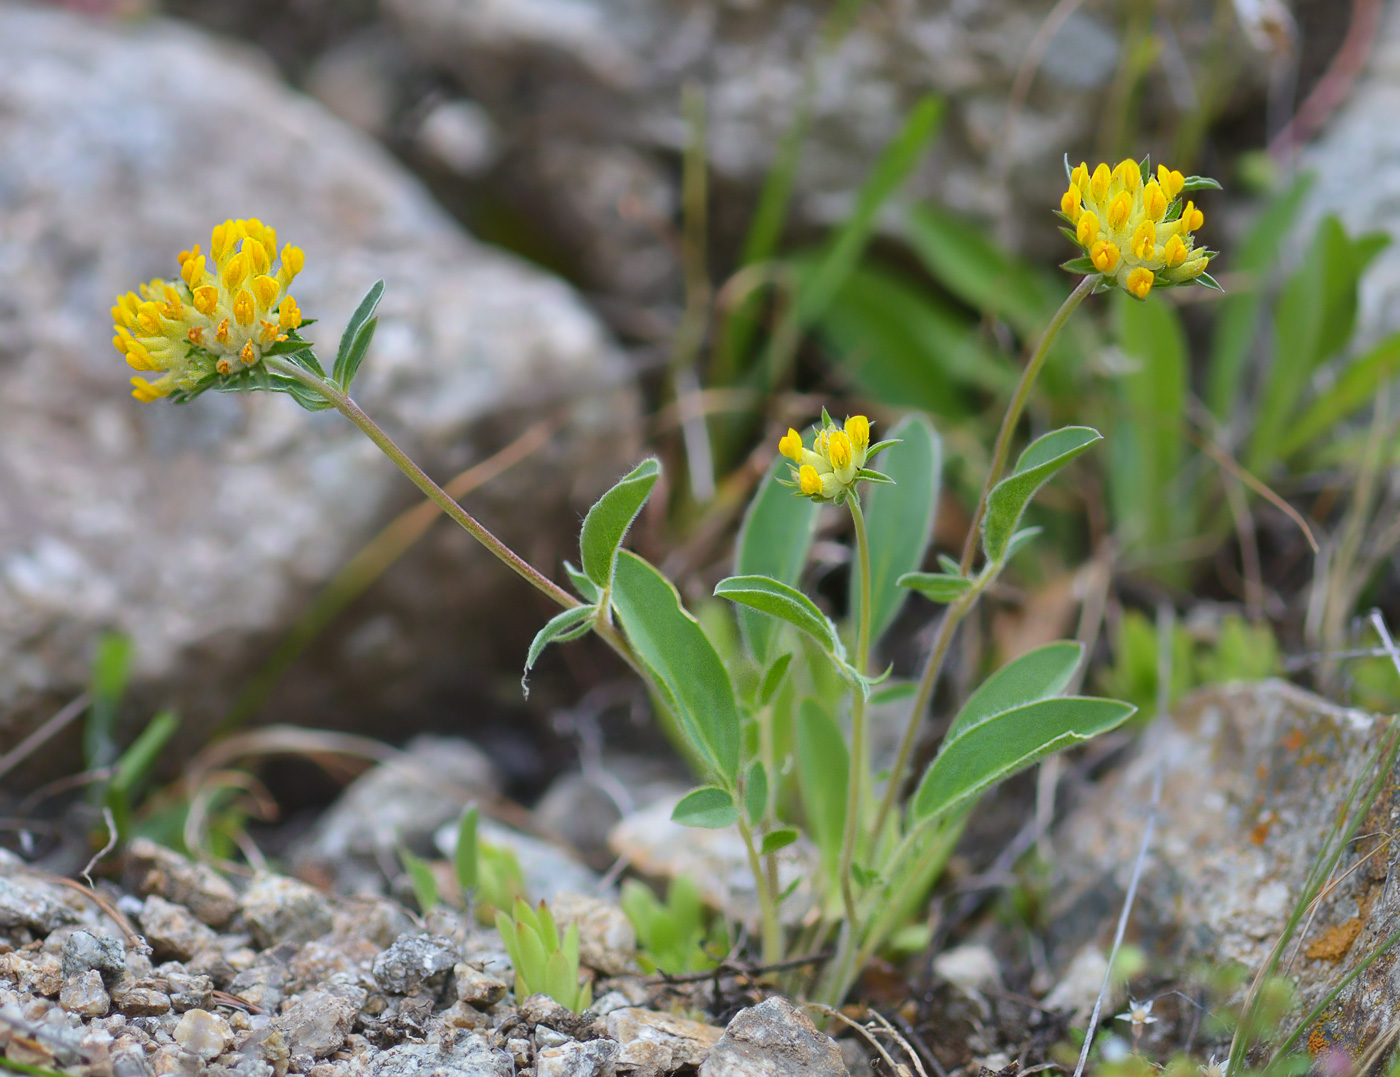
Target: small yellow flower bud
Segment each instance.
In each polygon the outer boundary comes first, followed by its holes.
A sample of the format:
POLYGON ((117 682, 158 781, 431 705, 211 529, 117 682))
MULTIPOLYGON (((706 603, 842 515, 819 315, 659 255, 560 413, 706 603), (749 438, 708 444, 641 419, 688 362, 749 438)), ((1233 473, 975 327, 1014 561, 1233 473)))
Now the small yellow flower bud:
POLYGON ((302 322, 302 315, 293 298, 289 295, 284 297, 279 306, 279 324, 282 329, 289 330, 298 328, 302 322))
POLYGON ((259 310, 264 311, 272 307, 280 292, 280 286, 275 278, 262 273, 252 281, 252 290, 258 303, 259 310))
POLYGON ((1188 200, 1180 218, 1182 229, 1187 232, 1194 232, 1204 225, 1204 214, 1194 206, 1194 202, 1188 200))
POLYGON ((304 264, 304 253, 301 248, 288 244, 282 250, 282 269, 293 277, 301 272, 304 264))
POLYGON ((1181 265, 1186 259, 1189 253, 1186 245, 1178 235, 1172 235, 1167 241, 1164 248, 1164 259, 1168 268, 1174 268, 1181 265))
POLYGON ((1077 237, 1081 246, 1088 248, 1096 241, 1099 235, 1100 227, 1097 215, 1091 210, 1085 210, 1080 217, 1077 227, 1077 237))
POLYGON ((1185 178, 1181 172, 1169 169, 1165 164, 1158 164, 1158 182, 1170 200, 1174 200, 1184 188, 1185 178))
POLYGON ((1140 167, 1136 162, 1130 159, 1124 159, 1114 169, 1112 175, 1113 180, 1119 183, 1125 191, 1131 194, 1136 193, 1142 182, 1140 167))
POLYGON ((251 341, 247 341, 244 345, 240 353, 240 358, 245 365, 250 366, 254 364, 258 359, 258 355, 251 341))
POLYGON ((853 460, 853 447, 850 439, 844 431, 837 430, 830 433, 828 457, 833 468, 837 471, 850 467, 853 460))
POLYGON ((240 252, 230 258, 224 266, 222 274, 222 281, 224 288, 230 292, 237 290, 249 274, 249 257, 246 253, 240 252))
POLYGON ((205 257, 196 253, 182 263, 181 276, 187 285, 194 287, 199 285, 205 276, 206 262, 205 257))
POLYGON ((265 345, 269 345, 275 342, 279 339, 279 327, 276 322, 264 319, 260 321, 260 342, 265 345))
POLYGON ((190 342, 196 345, 202 345, 205 327, 201 326, 194 326, 189 329, 187 335, 190 342))
POLYGON ((1134 203, 1133 198, 1127 191, 1120 191, 1114 198, 1108 210, 1107 221, 1110 229, 1116 231, 1122 229, 1126 224, 1132 212, 1134 203))
POLYGON ((1071 174, 1071 183, 1079 189, 1082 194, 1087 194, 1089 190, 1089 171, 1086 163, 1082 162, 1074 168, 1071 174))
POLYGON ((219 289, 211 284, 193 289, 193 305, 198 312, 206 316, 211 315, 217 307, 219 300, 219 289))
POLYGON ((799 471, 798 481, 801 493, 808 496, 820 495, 822 491, 822 483, 819 474, 812 465, 803 465, 799 471))
POLYGON ((1061 212, 1073 222, 1077 223, 1081 212, 1082 196, 1080 189, 1072 184, 1061 197, 1061 212))
POLYGON ((1120 252, 1117 246, 1111 242, 1105 241, 1099 241, 1091 247, 1090 257, 1097 270, 1102 273, 1111 274, 1117 268, 1120 258, 1120 252))
POLYGON ((800 462, 803 449, 802 437, 794 428, 789 428, 786 435, 781 438, 779 444, 779 451, 781 455, 795 462, 800 462))
POLYGON ((223 318, 217 326, 215 335, 216 341, 220 344, 227 344, 229 340, 229 318, 223 318))
POLYGON ((214 227, 211 234, 210 253, 216 263, 222 264, 227 257, 236 239, 233 220, 227 220, 221 224, 214 227))
POLYGON ((1170 202, 1156 179, 1148 182, 1144 188, 1143 197, 1144 210, 1148 218, 1154 222, 1160 221, 1165 215, 1170 202))
POLYGON ((1126 287, 1129 293, 1140 299, 1145 299, 1152 289, 1154 281, 1154 274, 1150 270, 1139 267, 1129 273, 1126 283, 1126 287))
POLYGON ((244 252, 250 259, 253 274, 265 274, 270 267, 271 262, 265 249, 260 242, 249 242, 244 244, 244 252))
POLYGON ((1106 164, 1101 163, 1095 168, 1090 181, 1090 193, 1094 201, 1102 203, 1107 195, 1111 180, 1111 172, 1106 164))
POLYGON ((1155 252, 1156 229, 1152 221, 1142 220, 1134 231, 1131 243, 1131 249, 1134 257, 1140 261, 1151 261, 1155 252))
POLYGON ((866 416, 859 415, 848 417, 845 423, 844 430, 854 449, 858 452, 864 452, 868 447, 869 443, 870 425, 866 416))
POLYGON ((240 326, 247 326, 251 324, 255 316, 256 308, 254 299, 251 293, 246 290, 239 290, 233 301, 232 310, 235 321, 240 326))
POLYGON ((232 373, 232 366, 227 358, 220 358, 214 366, 218 374, 226 376, 232 373))
MULTIPOLYGON (((145 402, 150 402, 170 393, 169 385, 163 387, 157 382, 150 382, 142 378, 136 377, 131 379, 131 383, 134 387, 132 395, 138 400, 145 402)), ((167 379, 161 379, 162 383, 167 379)))
POLYGON ((190 250, 182 250, 177 257, 178 264, 183 268, 188 261, 199 254, 200 249, 198 244, 190 250))

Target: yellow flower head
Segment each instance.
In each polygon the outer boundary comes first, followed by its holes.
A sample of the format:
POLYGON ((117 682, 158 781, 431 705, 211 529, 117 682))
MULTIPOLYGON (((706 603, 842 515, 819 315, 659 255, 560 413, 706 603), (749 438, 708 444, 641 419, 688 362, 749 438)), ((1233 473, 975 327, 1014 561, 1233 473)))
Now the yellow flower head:
POLYGON ((230 219, 213 228, 207 257, 197 246, 178 255, 180 271, 176 279, 151 281, 120 297, 112 310, 116 333, 113 343, 135 370, 163 373, 158 379, 132 378, 135 398, 145 401, 195 389, 215 375, 233 375, 257 365, 267 347, 284 340, 303 323, 300 308, 287 290, 304 263, 304 252, 288 243, 278 256, 276 231, 256 219, 230 219))
POLYGON ((1196 246, 1194 233, 1204 225, 1204 214, 1190 201, 1181 202, 1183 192, 1219 186, 1212 180, 1188 176, 1159 164, 1155 173, 1129 159, 1111 168, 1103 162, 1091 170, 1085 162, 1071 169, 1065 162, 1069 186, 1060 199, 1061 215, 1068 225, 1064 232, 1082 249, 1084 257, 1065 265, 1073 271, 1099 274, 1103 286, 1116 286, 1143 300, 1154 289, 1195 281, 1210 287, 1219 287, 1205 270, 1215 253, 1196 246))
POLYGON ((786 484, 793 487, 803 496, 839 504, 843 503, 861 479, 860 473, 871 457, 893 442, 870 446, 870 421, 863 415, 850 416, 842 427, 836 425, 824 411, 822 425, 813 435, 810 448, 805 447, 800 433, 791 428, 779 442, 779 452, 792 462, 791 479, 786 484))

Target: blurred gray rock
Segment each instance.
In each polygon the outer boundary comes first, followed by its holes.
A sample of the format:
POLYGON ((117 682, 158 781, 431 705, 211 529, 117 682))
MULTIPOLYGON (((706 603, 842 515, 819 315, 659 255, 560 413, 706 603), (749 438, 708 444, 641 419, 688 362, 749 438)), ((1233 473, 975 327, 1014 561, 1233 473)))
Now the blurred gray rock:
POLYGON ((781 996, 774 996, 755 1006, 742 1010, 732 1019, 699 1068, 699 1077, 849 1077, 841 1051, 833 1040, 818 1030, 805 1012, 781 996))
MULTIPOLYGON (((177 269, 175 257, 227 216, 259 216, 306 250, 306 269, 294 288, 322 355, 333 354, 340 328, 370 283, 387 280, 378 334, 356 391, 369 412, 444 480, 519 433, 524 423, 567 400, 570 418, 548 446, 470 502, 483 519, 550 569, 574 546, 580 511, 632 462, 635 404, 624 360, 569 287, 509 256, 474 243, 384 152, 234 50, 192 30, 156 18, 109 24, 59 9, 0 1, 0 368, 0 424, 7 448, 0 460, 0 715, 0 746, 87 681, 92 642, 99 629, 121 629, 135 641, 137 679, 188 715, 217 714, 310 595, 397 510, 415 500, 408 482, 350 425, 333 413, 309 416, 283 397, 209 395, 189 407, 139 405, 128 396, 126 365, 111 347, 108 309, 118 293, 177 269)), ((273 704, 305 723, 325 712, 342 728, 392 709, 401 716, 447 685, 461 696, 473 670, 517 669, 531 635, 552 611, 466 537, 442 526, 320 642, 273 704)))
POLYGON ((493 793, 499 786, 491 761, 467 740, 423 734, 406 744, 403 757, 376 766, 351 783, 317 822, 313 830, 292 849, 291 861, 302 874, 311 872, 332 880, 338 892, 377 894, 384 890, 383 864, 397 864, 400 845, 423 855, 431 850, 434 830, 457 821, 472 794, 493 793))
POLYGON ((137 838, 130 843, 126 852, 125 867, 132 876, 132 889, 139 894, 155 894, 169 901, 184 906, 204 923, 215 928, 223 927, 238 909, 238 897, 231 884, 208 865, 192 861, 176 852, 145 838, 137 838))
MULTIPOLYGON (((1207 960, 1214 966, 1237 962, 1253 974, 1269 956, 1327 836, 1357 783, 1375 781, 1375 747, 1393 726, 1390 720, 1340 708, 1281 681, 1208 688, 1189 697, 1144 733, 1127 763, 1097 785, 1056 831, 1048 944, 1052 966, 1073 981, 1075 968, 1089 968, 1097 949, 1099 977, 1148 818, 1155 771, 1162 767, 1163 789, 1158 824, 1132 912, 1134 941, 1151 955, 1153 975, 1167 977, 1207 960)), ((1400 816, 1399 769, 1383 781, 1380 794, 1333 871, 1329 895, 1306 921, 1293 967, 1304 1012, 1400 925, 1400 847, 1385 845, 1400 816)), ((1324 1021, 1308 1035, 1353 1052, 1371 1042, 1400 1015, 1400 962, 1375 962, 1329 1006, 1324 1021)), ((1091 1003, 1098 984, 1091 973, 1076 991, 1061 990, 1066 1007, 1091 1003)))
MULTIPOLYGON (((515 854, 531 900, 553 901, 557 894, 566 892, 591 893, 596 891, 600 881, 597 874, 560 846, 483 818, 479 824, 480 841, 509 849, 515 854)), ((451 858, 456 848, 457 826, 453 823, 440 827, 435 836, 435 844, 443 856, 451 858)))
POLYGON ((610 1039, 596 1039, 586 1042, 570 1041, 538 1051, 536 1055, 536 1077, 614 1077, 619 1045, 610 1039))
MULTIPOLYGON (((1320 217, 1335 213, 1354 235, 1377 230, 1400 235, 1400 131, 1393 121, 1400 104, 1400 9, 1390 6, 1384 17, 1378 39, 1372 44, 1368 67, 1314 145, 1303 154, 1299 167, 1315 174, 1298 229, 1300 245, 1310 235, 1320 217)), ((1358 315, 1358 338, 1368 344, 1400 328, 1400 247, 1393 243, 1374 259, 1363 278, 1358 315)))
POLYGON ((253 939, 259 946, 265 949, 280 943, 305 943, 331 930, 334 924, 332 909, 324 894, 299 880, 279 875, 261 874, 254 879, 240 899, 240 907, 253 939))
MULTIPOLYGON (((655 220, 673 220, 677 155, 688 134, 680 111, 682 86, 697 85, 707 98, 709 165, 726 196, 714 204, 714 225, 732 239, 747 225, 756 192, 799 108, 810 67, 814 69, 809 137, 796 178, 795 218, 810 224, 840 220, 875 157, 921 95, 944 94, 949 108, 942 135, 903 196, 910 200, 934 198, 973 218, 1008 223, 1012 241, 1059 242, 1049 211, 1062 187, 1061 154, 1089 154, 1121 53, 1119 27, 1104 8, 1082 9, 1051 38, 1017 123, 1006 129, 1007 103, 1016 74, 1049 10, 1043 0, 960 0, 865 7, 835 47, 822 47, 823 20, 831 6, 799 0, 538 0, 386 0, 385 6, 417 54, 456 78, 514 141, 503 189, 516 191, 533 216, 544 214, 573 247, 592 283, 635 299, 674 290, 678 270, 653 233, 655 220)), ((1181 116, 1221 27, 1209 4, 1181 4, 1162 9, 1162 67, 1145 81, 1142 115, 1181 116)), ((1232 88, 1258 91, 1265 62, 1231 26, 1232 88)))
POLYGON ((324 1058, 340 1048, 350 1032, 359 1008, 356 1003, 325 991, 313 990, 304 993, 285 1007, 277 1023, 293 1056, 308 1056, 314 1058, 324 1058))
POLYGON ((375 1056, 368 1067, 369 1077, 435 1077, 442 1074, 471 1074, 475 1077, 514 1077, 515 1070, 511 1057, 503 1051, 491 1047, 486 1038, 477 1032, 456 1036, 452 1043, 401 1044, 375 1056))
POLYGON ((578 926, 580 963, 608 976, 618 976, 634 970, 637 944, 635 930, 627 916, 615 902, 581 894, 564 892, 550 899, 550 908, 561 932, 571 923, 578 926))
POLYGON ((595 768, 565 772, 554 780, 533 810, 534 817, 542 827, 566 840, 594 865, 611 862, 607 835, 624 815, 660 800, 684 795, 690 788, 664 760, 624 754, 607 754, 595 768))

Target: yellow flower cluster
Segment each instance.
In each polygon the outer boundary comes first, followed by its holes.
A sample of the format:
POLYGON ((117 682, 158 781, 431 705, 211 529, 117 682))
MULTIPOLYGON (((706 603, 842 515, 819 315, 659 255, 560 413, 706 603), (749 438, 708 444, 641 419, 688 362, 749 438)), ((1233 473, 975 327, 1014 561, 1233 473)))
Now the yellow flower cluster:
POLYGON ((263 349, 281 341, 302 324, 301 311, 287 289, 304 264, 303 250, 290 244, 283 246, 279 262, 275 230, 256 219, 227 220, 213 229, 207 258, 198 245, 179 254, 180 276, 174 280, 155 279, 120 297, 112 310, 116 333, 113 343, 134 370, 166 372, 156 380, 132 377, 136 399, 149 402, 176 391, 193 389, 212 374, 228 375, 254 367, 262 359, 263 349))
POLYGON ((1204 224, 1204 215, 1192 201, 1178 202, 1188 182, 1181 172, 1159 165, 1156 176, 1145 181, 1139 164, 1125 159, 1112 169, 1102 162, 1091 172, 1084 162, 1072 170, 1069 187, 1062 196, 1060 210, 1092 267, 1088 272, 1096 272, 1141 300, 1155 287, 1180 284, 1200 278, 1206 269, 1212 252, 1196 248, 1193 234, 1204 224))
POLYGON ((814 435, 811 449, 804 447, 801 435, 791 427, 779 443, 779 452, 793 462, 792 483, 802 495, 818 500, 841 504, 853 489, 870 454, 870 422, 864 415, 848 417, 842 429, 828 423, 814 435))

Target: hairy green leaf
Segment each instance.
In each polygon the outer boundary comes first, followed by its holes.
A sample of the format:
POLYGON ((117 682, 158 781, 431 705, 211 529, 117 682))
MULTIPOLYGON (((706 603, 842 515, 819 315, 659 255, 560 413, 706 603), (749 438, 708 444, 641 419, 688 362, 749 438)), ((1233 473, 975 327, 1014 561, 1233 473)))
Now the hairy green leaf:
POLYGON ((530 671, 545 648, 552 642, 573 640, 587 632, 597 611, 595 606, 581 605, 567 609, 556 615, 537 632, 529 648, 522 678, 522 686, 528 695, 527 677, 530 671))
POLYGON ((738 810, 730 793, 724 789, 714 786, 697 788, 682 798, 673 811, 672 819, 682 825, 700 828, 720 829, 735 824, 738 819, 738 810))
POLYGON ((1082 659, 1084 646, 1076 641, 1058 641, 1033 650, 1008 663, 987 679, 967 701, 948 729, 944 740, 951 740, 972 726, 998 714, 1061 693, 1070 682, 1082 659))
POLYGON ((957 737, 946 741, 921 782, 913 800, 912 815, 921 822, 945 813, 995 784, 1055 752, 1068 748, 1117 727, 1135 711, 1133 705, 1112 700, 1080 697, 1044 699, 988 717, 964 729, 957 737))
POLYGON ((829 653, 844 659, 844 650, 833 624, 807 596, 800 591, 768 576, 757 575, 727 577, 716 585, 713 594, 783 621, 808 634, 829 653))
POLYGON ((741 718, 732 683, 719 655, 697 621, 684 609, 673 585, 643 558, 624 550, 619 553, 614 578, 613 602, 619 619, 638 657, 651 672, 690 746, 726 786, 732 786, 738 774, 741 718))
POLYGON ((1098 432, 1088 427, 1066 427, 1043 435, 1025 449, 1012 473, 997 484, 989 495, 983 527, 983 544, 988 560, 995 563, 1003 558, 1028 504, 1041 486, 1058 471, 1102 438, 1098 432))
POLYGON ((342 335, 333 366, 332 379, 343 389, 349 389, 372 339, 377 323, 374 313, 384 293, 384 281, 376 281, 364 296, 349 320, 342 335))
POLYGON ((809 830, 829 867, 834 868, 840 852, 844 829, 849 773, 849 751, 843 734, 830 714, 813 700, 804 700, 800 705, 797 726, 797 774, 809 830))
POLYGON ((660 462, 654 457, 643 461, 602 496, 590 509, 583 523, 580 538, 581 563, 584 574, 599 588, 605 591, 611 587, 617 554, 625 535, 647 500, 660 474, 660 462))
POLYGON ((917 572, 909 572, 899 577, 897 581, 898 586, 914 590, 934 602, 944 604, 952 603, 965 594, 972 587, 972 579, 956 574, 917 572))

